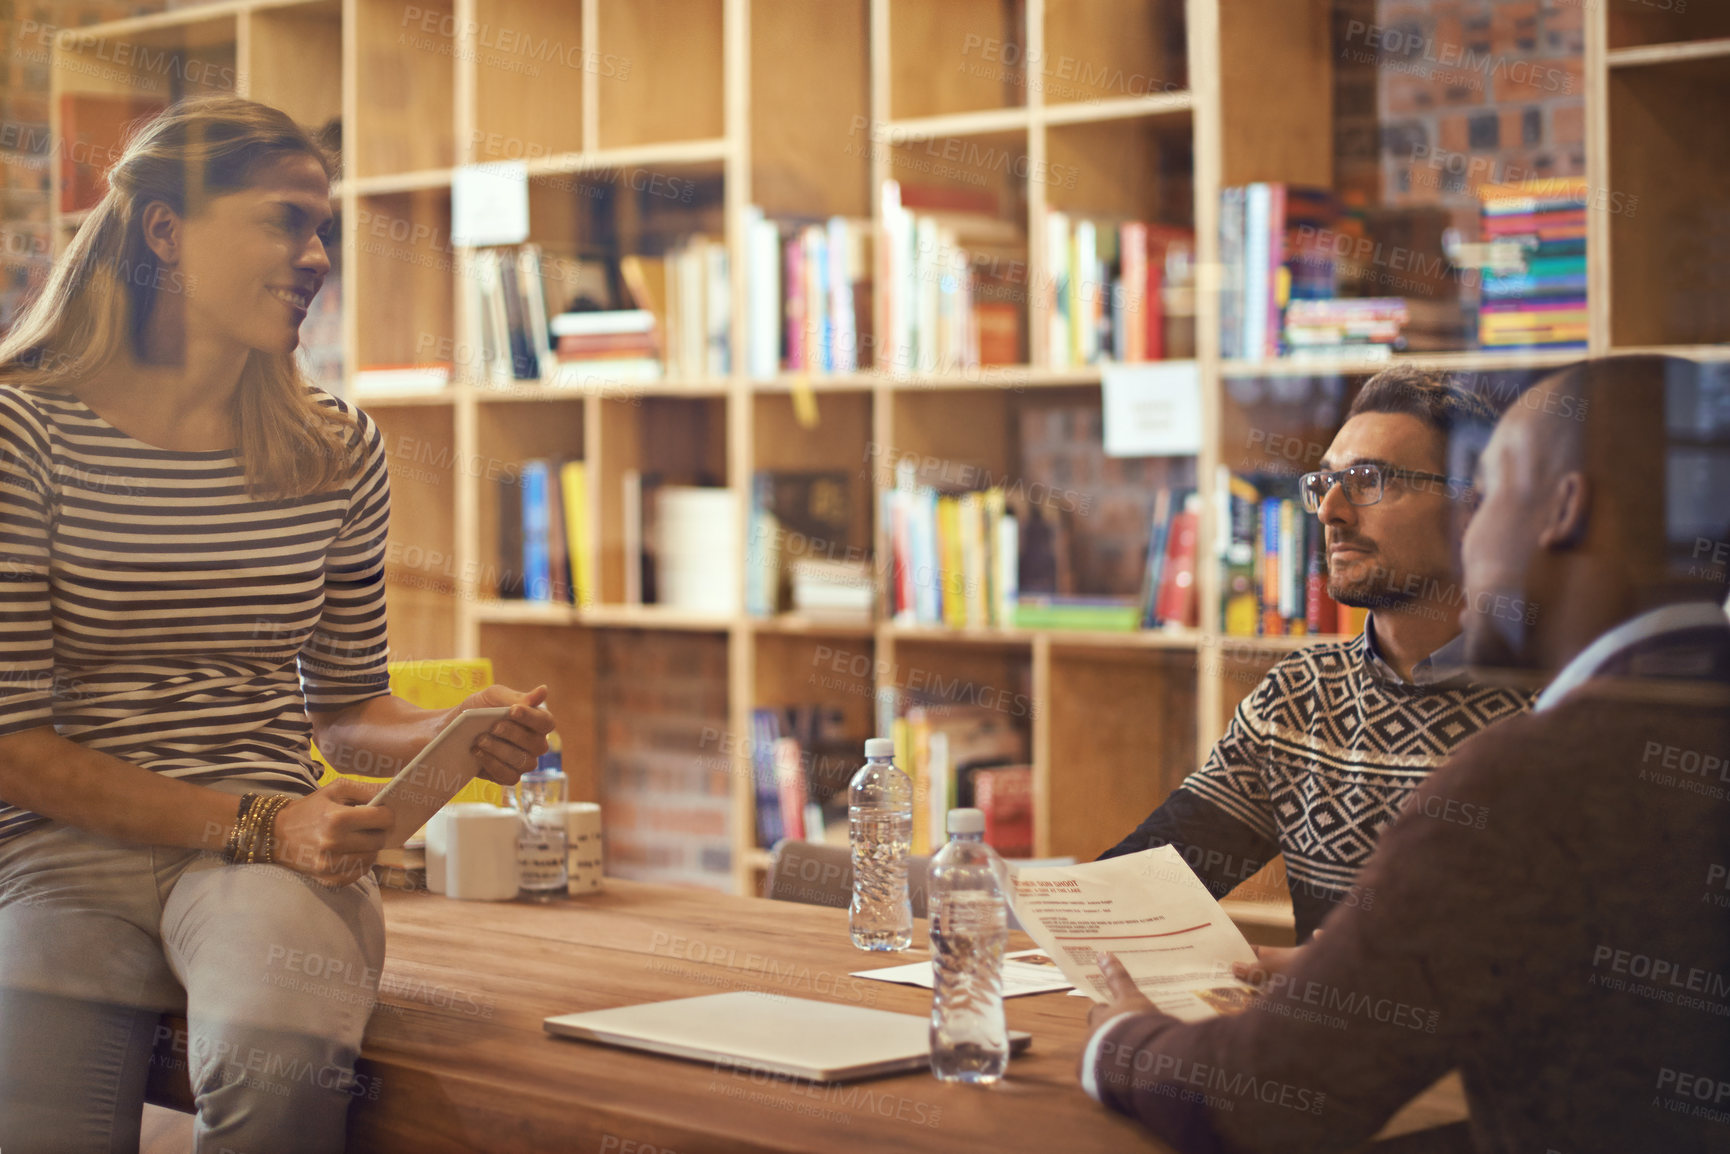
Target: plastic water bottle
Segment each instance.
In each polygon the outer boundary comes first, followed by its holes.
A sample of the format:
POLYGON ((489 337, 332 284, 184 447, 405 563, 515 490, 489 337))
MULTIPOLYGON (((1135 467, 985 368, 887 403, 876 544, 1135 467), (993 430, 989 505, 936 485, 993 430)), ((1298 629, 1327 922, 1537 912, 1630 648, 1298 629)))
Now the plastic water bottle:
POLYGON ((555 749, 541 756, 535 769, 523 774, 517 783, 515 796, 522 823, 518 839, 519 898, 542 901, 563 897, 568 893, 567 834, 562 805, 566 799, 567 778, 562 771, 561 754, 555 749))
POLYGON ((931 861, 929 887, 930 935, 934 980, 930 1037, 931 1072, 940 1080, 987 1084, 1000 1081, 1007 1068, 1010 1051, 1003 1002, 1003 964, 1008 935, 1006 902, 1010 884, 1007 869, 998 854, 983 841, 984 817, 979 809, 961 808, 950 810, 946 825, 952 838, 931 861))
POLYGON ((852 944, 861 949, 879 951, 904 951, 911 946, 913 921, 908 884, 908 859, 911 847, 913 791, 911 780, 893 763, 894 743, 890 738, 870 738, 865 743, 866 762, 851 779, 849 794, 849 820, 853 878, 850 924, 852 944))

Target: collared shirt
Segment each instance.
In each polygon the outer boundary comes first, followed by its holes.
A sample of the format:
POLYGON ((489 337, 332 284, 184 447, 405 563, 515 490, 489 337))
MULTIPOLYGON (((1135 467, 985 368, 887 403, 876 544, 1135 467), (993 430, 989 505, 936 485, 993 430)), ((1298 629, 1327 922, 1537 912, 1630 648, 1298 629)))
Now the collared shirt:
MULTIPOLYGON (((1420 686, 1442 685, 1466 675, 1464 634, 1460 633, 1414 665, 1409 684, 1420 686)), ((1372 612, 1366 620, 1364 632, 1370 666, 1385 680, 1400 684, 1404 681, 1380 653, 1374 629, 1375 618, 1372 612)))
POLYGON ((1535 701, 1534 712, 1552 708, 1596 674, 1618 656, 1656 639, 1673 633, 1727 626, 1730 603, 1723 609, 1710 601, 1695 601, 1663 606, 1633 618, 1601 635, 1572 659, 1535 701))

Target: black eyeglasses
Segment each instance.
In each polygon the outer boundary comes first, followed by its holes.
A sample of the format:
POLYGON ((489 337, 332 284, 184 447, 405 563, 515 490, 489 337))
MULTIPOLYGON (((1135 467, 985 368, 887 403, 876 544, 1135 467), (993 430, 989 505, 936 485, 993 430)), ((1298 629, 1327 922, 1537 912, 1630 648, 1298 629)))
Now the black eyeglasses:
POLYGON ((1416 491, 1423 491, 1428 486, 1437 486, 1450 499, 1474 500, 1475 493, 1470 483, 1438 474, 1367 463, 1338 470, 1305 473, 1298 480, 1305 510, 1311 514, 1318 513, 1324 499, 1335 484, 1339 484, 1348 502, 1355 506, 1374 505, 1382 499, 1387 479, 1398 479, 1416 491))

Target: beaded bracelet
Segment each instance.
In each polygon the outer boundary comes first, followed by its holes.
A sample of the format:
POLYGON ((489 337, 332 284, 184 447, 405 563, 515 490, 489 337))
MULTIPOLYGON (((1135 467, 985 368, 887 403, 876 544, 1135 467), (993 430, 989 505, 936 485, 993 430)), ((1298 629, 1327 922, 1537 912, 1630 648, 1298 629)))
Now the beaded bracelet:
POLYGON ((293 798, 287 795, 272 795, 264 799, 254 810, 255 821, 247 860, 251 863, 270 863, 274 861, 276 842, 274 826, 276 816, 293 798))
POLYGON ((231 864, 259 864, 273 862, 276 846, 274 826, 276 816, 293 798, 287 795, 264 795, 249 793, 243 795, 234 828, 223 851, 224 860, 231 864))
POLYGON ((241 797, 235 823, 221 852, 222 858, 226 863, 233 864, 240 860, 240 851, 242 843, 242 833, 246 826, 248 817, 260 795, 253 793, 245 793, 241 797))

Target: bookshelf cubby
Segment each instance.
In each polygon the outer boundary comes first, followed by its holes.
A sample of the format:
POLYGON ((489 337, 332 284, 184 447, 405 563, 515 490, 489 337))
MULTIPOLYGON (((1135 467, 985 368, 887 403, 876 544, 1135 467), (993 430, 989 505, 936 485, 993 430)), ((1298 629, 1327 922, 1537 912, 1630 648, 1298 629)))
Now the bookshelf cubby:
POLYGON ((1730 40, 1723 40, 1721 54, 1612 67, 1608 82, 1610 156, 1609 189, 1624 195, 1608 200, 1612 280, 1612 343, 1618 347, 1721 344, 1730 340, 1730 264, 1730 211, 1721 192, 1730 182, 1730 97, 1730 40), (1716 110, 1700 116, 1678 114, 1683 109, 1716 110))
POLYGON ((1607 27, 1606 46, 1611 51, 1696 45, 1715 40, 1730 38, 1730 11, 1718 4, 1678 3, 1671 4, 1653 3, 1648 0, 1610 0, 1607 6, 1607 27))
POLYGON ((363 365, 402 365, 452 359, 458 337, 454 327, 457 261, 451 242, 451 196, 447 186, 358 196, 353 213, 343 213, 354 242, 354 284, 343 286, 357 319, 356 364, 363 365))
MULTIPOLYGON (((1366 110, 1341 99, 1340 8, 1329 0, 423 0, 225 0, 61 35, 50 72, 52 130, 64 141, 63 95, 163 98, 225 90, 276 103, 313 128, 341 128, 342 363, 357 366, 452 361, 453 384, 429 393, 354 397, 381 423, 391 453, 394 507, 388 585, 395 657, 486 656, 504 683, 550 685, 576 795, 616 798, 618 823, 640 813, 667 764, 689 764, 703 796, 686 813, 710 878, 753 891, 768 859, 755 840, 751 710, 804 702, 838 706, 861 736, 878 727, 886 699, 987 691, 1026 727, 1034 768, 1037 853, 1091 856, 1116 841, 1204 758, 1238 702, 1280 657, 1315 638, 1223 636, 1216 542, 1219 472, 1302 472, 1327 446, 1354 388, 1383 366, 1365 360, 1223 360, 1219 340, 1219 190, 1262 180, 1335 187, 1365 170, 1336 162, 1336 127, 1366 110), (1203 496, 1198 626, 1122 632, 912 625, 883 619, 854 624, 798 616, 696 613, 628 602, 622 497, 629 473, 730 488, 744 517, 757 471, 843 471, 853 476, 851 540, 883 574, 887 548, 878 504, 900 458, 1026 483, 1041 467, 1022 452, 1023 416, 1044 409, 1101 410, 1101 367, 1048 369, 1047 213, 1105 221, 1134 219, 1195 229, 1195 364, 1202 383, 1202 451, 1137 473, 1145 487, 1195 485, 1203 496), (474 254, 450 241, 455 165, 522 159, 530 172, 531 240, 543 249, 549 310, 565 309, 593 266, 662 253, 697 232, 726 243, 733 302, 746 300, 746 206, 786 225, 876 219, 887 178, 991 219, 961 245, 1023 268, 1007 281, 1020 330, 1012 364, 897 366, 875 339, 852 374, 748 374, 744 308, 731 309, 731 371, 639 383, 592 375, 561 385, 484 386, 465 347, 474 254), (497 599, 499 474, 534 456, 584 461, 598 580, 593 602, 579 607, 497 599)), ((1586 174, 1595 196, 1638 200, 1637 211, 1588 211, 1591 352, 1643 347, 1730 358, 1722 253, 1730 19, 1717 3, 1670 11, 1633 0, 1582 3, 1586 174)), ((1399 357, 1503 388, 1577 357, 1570 350, 1480 350, 1399 357)), ((658 852, 637 826, 617 825, 635 863, 658 852)), ((55 200, 50 233, 63 245, 80 219, 55 200)), ((1244 891, 1277 897, 1277 862, 1244 891)), ((874 333, 886 333, 883 292, 873 293, 874 333)))
POLYGON ((960 0, 934 5, 914 0, 879 0, 872 6, 882 12, 880 37, 886 37, 889 63, 887 119, 932 118, 1021 107, 1027 102, 1027 5, 1024 0, 960 0))
POLYGON ((353 137, 351 173, 358 180, 447 170, 456 162, 458 142, 453 119, 456 83, 451 63, 457 51, 458 12, 454 0, 437 0, 408 7, 388 0, 347 0, 344 48, 352 60, 343 89, 354 93, 353 111, 345 115, 345 137, 353 137), (452 132, 438 130, 451 122, 452 132))

